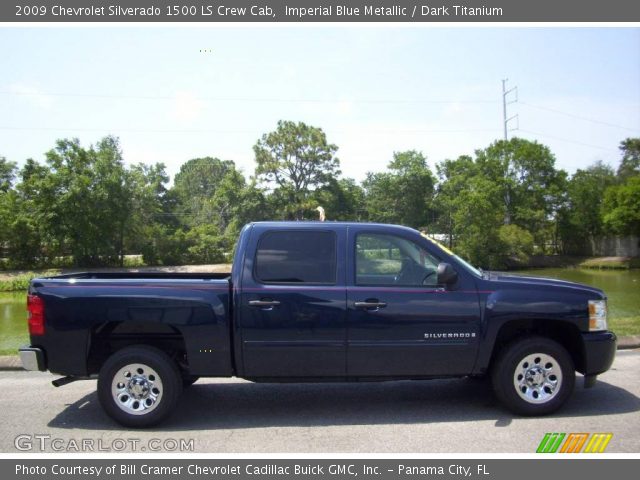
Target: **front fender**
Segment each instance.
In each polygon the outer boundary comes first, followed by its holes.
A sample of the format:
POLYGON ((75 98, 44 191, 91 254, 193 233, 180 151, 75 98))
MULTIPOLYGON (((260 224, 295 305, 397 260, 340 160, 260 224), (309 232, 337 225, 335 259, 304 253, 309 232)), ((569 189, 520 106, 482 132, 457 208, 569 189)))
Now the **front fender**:
POLYGON ((481 338, 479 350, 473 373, 478 374, 486 373, 497 346, 496 343, 499 338, 504 338, 505 329, 518 329, 524 332, 546 330, 557 328, 561 330, 575 332, 576 336, 580 332, 588 331, 588 314, 587 299, 583 293, 567 291, 555 291, 551 289, 540 290, 516 288, 493 291, 486 296, 482 310, 480 332, 481 338))

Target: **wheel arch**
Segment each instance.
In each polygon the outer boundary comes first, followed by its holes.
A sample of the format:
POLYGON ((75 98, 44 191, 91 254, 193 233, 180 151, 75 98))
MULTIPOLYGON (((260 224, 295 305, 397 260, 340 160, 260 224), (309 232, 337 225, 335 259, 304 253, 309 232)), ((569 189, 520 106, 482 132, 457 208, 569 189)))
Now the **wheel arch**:
POLYGON ((98 373, 104 363, 111 355, 124 348, 134 346, 147 346, 154 347, 165 353, 175 361, 181 371, 188 371, 188 360, 185 340, 180 330, 166 323, 150 322, 107 322, 92 329, 90 333, 87 360, 87 370, 90 375, 98 373))
POLYGON ((485 371, 490 371, 501 351, 509 344, 519 339, 534 335, 545 337, 555 341, 565 348, 572 359, 576 370, 579 372, 584 372, 585 365, 584 354, 584 348, 580 331, 576 325, 570 322, 552 319, 514 319, 503 324, 497 332, 488 362, 485 367, 485 371))

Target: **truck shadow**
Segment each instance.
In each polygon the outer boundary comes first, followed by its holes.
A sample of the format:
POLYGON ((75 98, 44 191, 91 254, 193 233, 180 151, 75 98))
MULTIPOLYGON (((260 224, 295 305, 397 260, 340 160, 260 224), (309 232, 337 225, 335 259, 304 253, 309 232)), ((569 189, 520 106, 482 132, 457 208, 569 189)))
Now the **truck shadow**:
MULTIPOLYGON (((402 381, 378 383, 274 384, 253 384, 245 382, 230 382, 216 383, 210 380, 202 380, 185 391, 177 410, 168 420, 150 431, 179 431, 233 429, 273 427, 363 425, 392 424, 422 424, 480 420, 495 420, 495 427, 508 427, 515 416, 495 401, 489 381, 468 379, 425 381, 402 381)), ((594 388, 586 390, 582 388, 582 379, 578 377, 575 391, 565 407, 553 416, 557 418, 611 415, 640 411, 640 399, 630 392, 602 381, 594 388)), ((48 423, 50 428, 100 430, 118 430, 123 429, 105 415, 94 392, 69 405, 48 423)))

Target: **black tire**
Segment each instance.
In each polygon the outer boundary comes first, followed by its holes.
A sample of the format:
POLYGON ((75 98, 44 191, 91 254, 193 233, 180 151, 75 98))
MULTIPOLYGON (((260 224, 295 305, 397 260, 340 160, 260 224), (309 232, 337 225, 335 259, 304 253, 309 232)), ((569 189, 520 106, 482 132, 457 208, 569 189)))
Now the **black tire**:
POLYGON ((181 374, 175 362, 165 353, 154 347, 141 345, 123 348, 109 357, 100 370, 97 387, 99 401, 107 414, 117 422, 126 427, 141 428, 153 426, 167 418, 175 408, 183 389, 181 374))
POLYGON ((537 416, 550 414, 560 408, 570 396, 574 388, 575 380, 575 370, 573 360, 565 348, 554 340, 539 335, 516 340, 504 347, 495 361, 491 371, 493 388, 498 399, 514 413, 525 416, 537 416))
POLYGON ((187 388, 191 386, 196 382, 198 381, 200 377, 186 374, 183 374, 182 378, 183 388, 187 388))

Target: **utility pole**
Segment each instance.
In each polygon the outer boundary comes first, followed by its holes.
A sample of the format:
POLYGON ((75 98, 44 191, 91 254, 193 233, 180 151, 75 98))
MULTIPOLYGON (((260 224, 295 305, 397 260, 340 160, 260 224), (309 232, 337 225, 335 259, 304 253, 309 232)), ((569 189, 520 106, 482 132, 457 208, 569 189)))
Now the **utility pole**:
MULTIPOLYGON (((505 144, 508 140, 508 132, 509 130, 508 125, 509 121, 519 118, 517 114, 507 118, 507 105, 509 104, 516 103, 518 99, 517 90, 517 86, 507 90, 507 86, 506 86, 508 79, 504 78, 502 82, 503 118, 504 138, 505 144), (507 102, 507 96, 515 90, 515 99, 507 102)), ((504 194, 505 212, 504 224, 508 226, 511 222, 511 195, 509 183, 507 181, 507 186, 504 194)), ((513 168, 506 156, 506 144, 505 146, 505 156, 504 161, 506 165, 506 173, 507 177, 511 177, 513 168)))
POLYGON ((508 79, 502 79, 503 120, 504 136, 504 140, 507 141, 508 139, 508 125, 509 121, 519 118, 517 114, 507 118, 507 105, 518 102, 518 91, 516 86, 508 90, 507 91, 506 86, 508 79), (515 99, 507 102, 507 97, 510 93, 515 91, 515 99))

